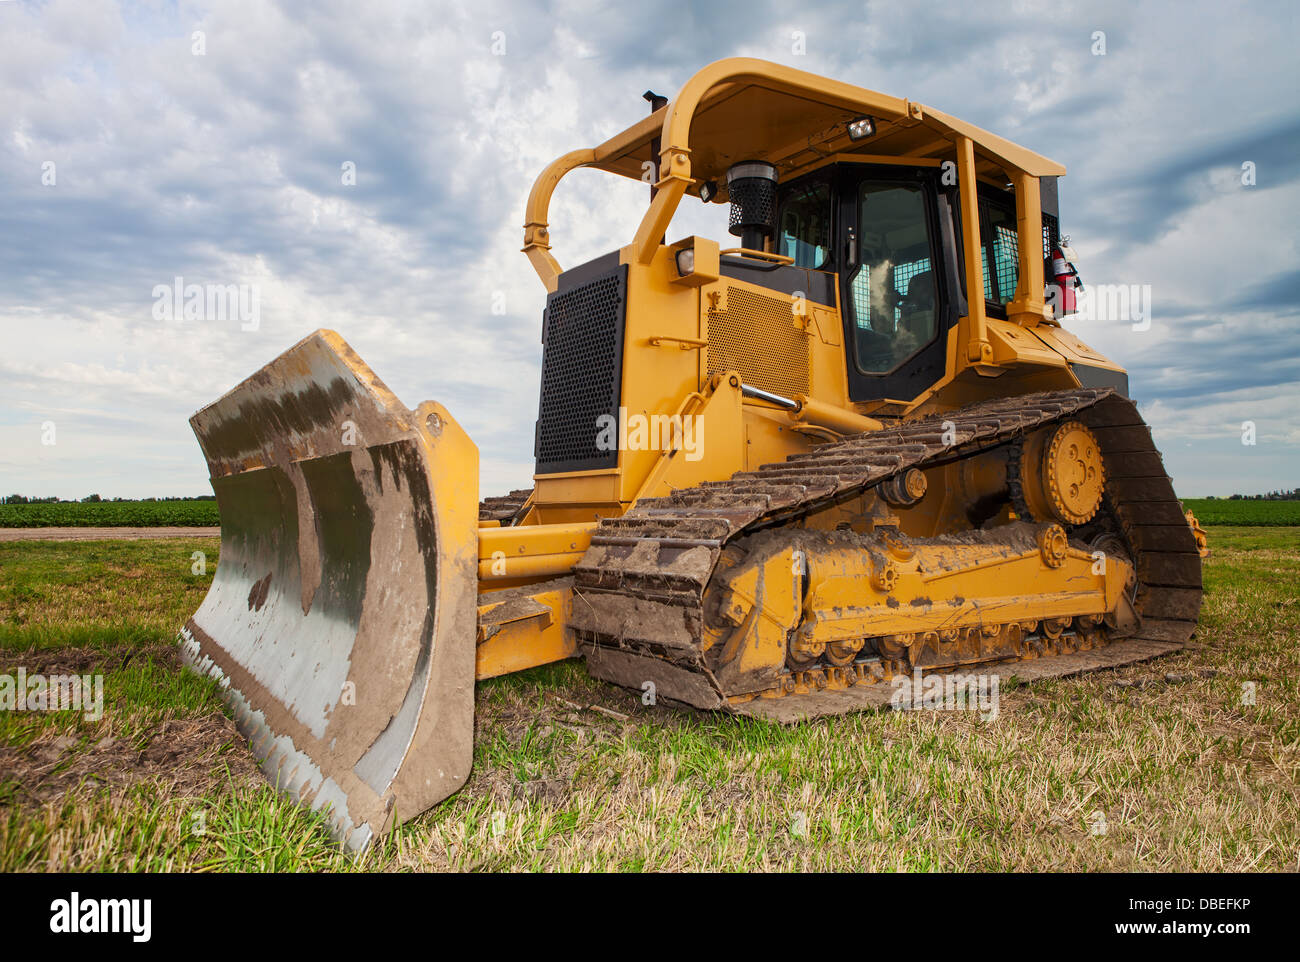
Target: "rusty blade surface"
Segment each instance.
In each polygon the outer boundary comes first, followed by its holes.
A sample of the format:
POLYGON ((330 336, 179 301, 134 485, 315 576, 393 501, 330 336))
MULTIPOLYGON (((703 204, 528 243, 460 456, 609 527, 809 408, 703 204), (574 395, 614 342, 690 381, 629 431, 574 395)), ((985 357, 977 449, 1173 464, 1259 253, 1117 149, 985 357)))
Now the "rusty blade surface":
POLYGON ((210 592, 181 633, 185 660, 217 678, 268 778, 293 799, 326 814, 335 836, 354 850, 457 790, 469 775, 472 751, 477 563, 478 451, 442 406, 428 401, 415 411, 406 409, 336 333, 322 330, 310 335, 190 420, 208 463, 222 519, 221 556, 210 592))

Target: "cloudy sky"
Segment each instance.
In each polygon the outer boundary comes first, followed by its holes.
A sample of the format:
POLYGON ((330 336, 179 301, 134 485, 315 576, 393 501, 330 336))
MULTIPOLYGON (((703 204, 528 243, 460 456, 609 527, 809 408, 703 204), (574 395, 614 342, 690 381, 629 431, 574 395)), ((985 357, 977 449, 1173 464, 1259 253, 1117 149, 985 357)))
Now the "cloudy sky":
MULTIPOLYGON (((544 292, 520 250, 523 204, 534 176, 554 155, 600 142, 644 114, 646 88, 671 96, 700 65, 731 55, 763 57, 932 105, 1063 161, 1062 219, 1088 283, 1151 285, 1152 327, 1084 320, 1070 326, 1085 340, 1125 365, 1182 496, 1300 486, 1300 62, 1295 55, 1296 3, 1111 3, 744 3, 312 2, 113 3, 106 0, 0 0, 0 490, 32 494, 130 496, 208 493, 206 469, 186 418, 317 326, 338 329, 409 406, 429 397, 447 404, 482 449, 484 495, 530 483, 544 292), (155 286, 183 283, 247 285, 258 292, 259 324, 155 318, 155 286), (1257 444, 1242 445, 1242 422, 1254 422, 1257 444)), ((641 185, 580 171, 562 184, 552 208, 552 234, 561 263, 576 263, 628 242, 645 201, 641 185)), ((722 213, 689 202, 669 236, 724 233, 722 213)))

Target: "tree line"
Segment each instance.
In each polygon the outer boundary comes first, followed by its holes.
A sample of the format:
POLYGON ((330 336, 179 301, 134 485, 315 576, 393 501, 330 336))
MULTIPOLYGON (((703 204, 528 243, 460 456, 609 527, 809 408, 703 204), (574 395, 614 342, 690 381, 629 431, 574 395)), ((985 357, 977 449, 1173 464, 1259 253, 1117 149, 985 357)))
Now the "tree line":
POLYGON ((119 497, 105 498, 96 493, 77 499, 63 499, 53 496, 47 497, 29 496, 14 494, 0 497, 0 504, 41 504, 64 503, 137 503, 161 502, 214 501, 215 495, 203 495, 190 497, 178 496, 135 498, 125 498, 119 497))
MULTIPOLYGON (((1272 491, 1265 494, 1255 494, 1251 495, 1233 494, 1223 500, 1254 500, 1277 501, 1287 501, 1300 500, 1300 487, 1289 490, 1272 491)), ((1206 500, 1218 500, 1217 496, 1208 496, 1206 500)))

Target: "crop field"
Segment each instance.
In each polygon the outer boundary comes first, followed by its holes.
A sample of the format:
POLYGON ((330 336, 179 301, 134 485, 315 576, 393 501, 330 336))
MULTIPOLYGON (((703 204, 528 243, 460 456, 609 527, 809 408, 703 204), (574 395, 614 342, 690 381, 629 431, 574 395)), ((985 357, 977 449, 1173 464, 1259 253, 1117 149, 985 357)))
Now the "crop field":
POLYGON ((1240 526, 1300 526, 1300 501, 1231 500, 1221 499, 1183 499, 1184 508, 1193 511, 1198 522, 1203 526, 1233 525, 1240 526))
POLYGON ((165 527, 169 526, 188 527, 219 526, 220 522, 216 502, 211 500, 176 500, 178 501, 67 502, 0 505, 0 528, 35 527, 165 527))
POLYGON ((1300 865, 1300 755, 1300 528, 1296 527, 1216 527, 1206 568, 1207 595, 1194 650, 1113 671, 1028 686, 1004 685, 996 719, 970 711, 914 711, 846 716, 793 727, 640 704, 635 696, 587 678, 580 662, 566 662, 479 684, 474 771, 466 787, 356 859, 335 849, 317 817, 288 803, 267 786, 221 705, 215 684, 181 669, 173 641, 177 628, 203 599, 217 562, 218 539, 0 543, 0 675, 78 673, 103 675, 103 715, 72 711, 0 711, 0 871, 25 870, 908 870, 1296 870, 1300 865))
MULTIPOLYGON (((220 526, 217 502, 209 500, 180 500, 178 501, 70 502, 0 505, 0 528, 35 527, 191 527, 220 526)), ((1184 506, 1193 511, 1201 525, 1300 526, 1300 501, 1270 501, 1211 499, 1184 499, 1184 506)))

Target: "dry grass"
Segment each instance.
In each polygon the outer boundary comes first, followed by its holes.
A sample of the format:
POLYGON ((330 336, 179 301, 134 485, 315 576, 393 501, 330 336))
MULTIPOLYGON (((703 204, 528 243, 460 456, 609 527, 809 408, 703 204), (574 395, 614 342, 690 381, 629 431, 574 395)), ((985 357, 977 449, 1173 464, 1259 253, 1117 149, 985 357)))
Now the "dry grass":
MULTIPOLYGON (((575 662, 482 683, 478 689, 476 767, 463 791, 408 824, 357 862, 333 850, 317 819, 235 773, 247 758, 242 743, 205 757, 205 777, 169 780, 163 775, 30 805, 0 791, 0 869, 723 870, 1176 870, 1203 871, 1297 870, 1300 853, 1300 806, 1298 802, 1300 529, 1215 529, 1207 572, 1208 593, 1196 650, 1113 672, 1003 691, 998 719, 983 723, 975 712, 918 712, 847 716, 793 728, 641 705, 633 695, 591 680, 575 662), (614 708, 629 720, 571 707, 573 703, 614 708), (1255 705, 1243 702, 1244 684, 1254 683, 1255 705), (203 835, 194 833, 195 812, 203 812, 203 835)), ((75 719, 35 730, 0 729, 1 743, 30 749, 88 724, 75 719)), ((211 710, 208 691, 167 698, 173 717, 197 717, 211 710)), ((160 561, 139 560, 143 586, 188 578, 160 561)), ((155 717, 119 699, 108 715, 155 717)), ((148 723, 132 727, 148 750, 148 723)), ((68 751, 95 752, 88 736, 68 751)), ((160 597, 189 601, 164 584, 160 597)), ((58 612, 35 622, 58 628, 58 612)), ((91 617, 110 618, 110 611, 90 606, 91 617)))

